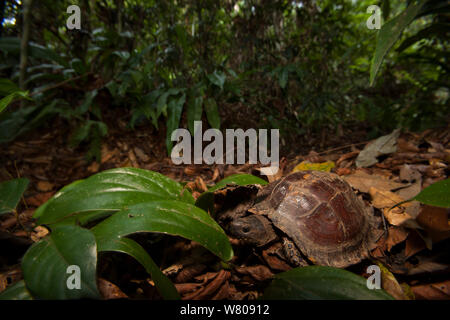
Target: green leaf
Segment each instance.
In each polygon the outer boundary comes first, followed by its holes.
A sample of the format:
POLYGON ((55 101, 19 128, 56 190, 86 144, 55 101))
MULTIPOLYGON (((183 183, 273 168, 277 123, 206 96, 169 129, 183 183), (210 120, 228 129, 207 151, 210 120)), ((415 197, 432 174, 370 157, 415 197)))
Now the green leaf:
POLYGON ((214 98, 209 98, 205 100, 205 110, 207 118, 208 121, 212 128, 219 129, 220 129, 220 117, 218 111, 218 107, 216 102, 214 98))
POLYGON ((96 174, 66 189, 63 189, 54 196, 46 203, 36 211, 34 217, 38 219, 38 224, 50 224, 78 214, 96 211, 101 212, 112 212, 121 210, 134 204, 164 199, 171 199, 183 201, 189 203, 194 203, 193 196, 178 183, 158 173, 146 170, 135 168, 116 168, 96 174))
MULTIPOLYGON (((61 56, 53 49, 47 48, 32 42, 31 41, 28 45, 29 52, 28 52, 31 57, 37 58, 45 60, 51 60, 56 62, 66 67, 70 67, 66 60, 61 56)), ((2 37, 0 40, 0 50, 19 56, 20 52, 20 38, 16 37, 2 37)))
POLYGON ((79 108, 78 112, 80 113, 78 114, 83 114, 87 111, 88 111, 92 104, 94 100, 98 93, 97 89, 90 91, 85 94, 85 98, 83 102, 79 108))
POLYGON ((6 213, 14 211, 29 183, 29 180, 25 178, 16 179, 0 183, 0 215, 6 213))
POLYGON ((187 105, 187 116, 188 128, 192 135, 194 135, 194 121, 201 121, 202 114, 203 108, 202 109, 203 101, 203 97, 200 95, 191 99, 190 99, 187 105))
POLYGON ((33 298, 31 294, 25 284, 24 280, 21 280, 8 288, 0 294, 0 300, 32 300, 33 298))
POLYGON ((288 68, 284 67, 286 68, 282 68, 278 74, 278 76, 279 86, 283 89, 286 87, 288 79, 290 69, 288 68))
POLYGON ((76 226, 60 226, 54 228, 49 236, 34 244, 26 253, 23 258, 22 267, 25 282, 31 293, 35 296, 42 299, 65 299, 100 298, 96 283, 97 248, 94 234, 90 231, 76 226), (69 276, 75 276, 75 274, 68 273, 68 266, 77 265, 80 269, 80 275, 81 289, 69 289, 67 284, 72 282, 69 276))
POLYGON ((162 297, 167 300, 179 300, 180 297, 175 287, 170 280, 166 277, 148 254, 138 243, 131 239, 125 238, 117 238, 113 236, 111 237, 98 237, 97 243, 99 252, 104 251, 110 251, 121 252, 129 255, 136 259, 146 270, 151 276, 162 297))
POLYGON ((91 229, 96 234, 97 238, 106 238, 110 239, 112 235, 119 238, 138 232, 156 232, 180 236, 197 242, 225 261, 230 260, 233 256, 233 252, 227 236, 221 228, 207 213, 191 204, 175 200, 161 200, 133 205, 127 209, 116 213, 91 229))
POLYGON ((202 209, 206 212, 213 216, 214 214, 214 193, 212 192, 206 191, 201 194, 197 199, 195 203, 196 206, 202 209))
POLYGON ((424 4, 423 0, 419 3, 410 5, 406 10, 396 17, 384 24, 377 34, 377 43, 370 70, 370 85, 373 85, 377 74, 386 55, 398 39, 406 27, 414 20, 424 4))
POLYGON ((257 184, 264 185, 268 184, 268 182, 258 177, 248 174, 235 174, 227 177, 218 182, 217 184, 212 187, 208 189, 208 192, 212 192, 225 187, 228 185, 238 185, 243 186, 253 184, 257 184))
POLYGON ((25 98, 29 97, 28 96, 28 91, 19 91, 12 93, 5 97, 0 100, 0 113, 4 111, 11 102, 18 97, 25 98))
POLYGON ((428 205, 446 208, 450 208, 450 179, 446 179, 435 183, 422 190, 419 194, 412 199, 428 205))
POLYGON ((263 299, 272 300, 298 300, 302 299, 315 300, 321 299, 342 300, 393 300, 393 298, 382 289, 376 290, 368 289, 365 278, 361 277, 343 269, 321 266, 309 266, 294 269, 281 273, 277 274, 272 282, 264 292, 263 299))
POLYGON ((171 139, 172 132, 177 129, 178 129, 184 104, 186 99, 186 95, 184 93, 180 98, 176 99, 171 99, 168 105, 168 117, 167 122, 166 145, 169 156, 171 154, 173 143, 171 139))
POLYGON ((8 79, 4 78, 0 78, 0 96, 6 96, 14 92, 19 91, 20 91, 20 89, 15 83, 8 79))
POLYGON ((219 89, 223 89, 224 84, 226 79, 226 75, 222 72, 218 72, 216 69, 212 74, 207 75, 207 77, 211 83, 215 84, 217 86, 221 88, 219 89))
POLYGON ((401 44, 396 51, 401 52, 403 51, 415 43, 423 39, 429 39, 434 36, 441 36, 443 40, 447 37, 450 30, 450 24, 444 23, 435 23, 426 28, 421 30, 414 35, 404 40, 401 44))

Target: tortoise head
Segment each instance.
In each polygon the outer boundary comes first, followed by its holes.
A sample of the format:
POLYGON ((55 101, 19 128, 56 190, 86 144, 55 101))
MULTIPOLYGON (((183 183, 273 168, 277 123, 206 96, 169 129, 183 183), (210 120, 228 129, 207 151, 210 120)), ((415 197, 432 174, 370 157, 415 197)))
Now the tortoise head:
POLYGON ((245 243, 251 245, 262 246, 276 239, 277 237, 270 222, 266 217, 258 215, 252 214, 247 216, 235 218, 229 225, 229 231, 231 235, 241 240, 245 243))

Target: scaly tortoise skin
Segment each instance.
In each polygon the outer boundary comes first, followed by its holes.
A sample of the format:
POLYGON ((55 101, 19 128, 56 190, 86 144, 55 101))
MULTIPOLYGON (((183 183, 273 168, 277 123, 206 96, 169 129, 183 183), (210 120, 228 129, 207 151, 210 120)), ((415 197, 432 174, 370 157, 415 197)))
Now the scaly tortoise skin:
POLYGON ((274 241, 280 240, 279 230, 288 237, 282 237, 286 257, 293 265, 306 265, 304 261, 300 261, 295 258, 306 260, 315 264, 344 268, 357 263, 368 256, 370 246, 374 243, 376 236, 375 220, 372 208, 365 205, 362 199, 356 196, 350 185, 336 174, 316 171, 303 171, 291 174, 270 184, 258 192, 254 205, 247 212, 245 216, 238 216, 232 221, 229 229, 232 235, 253 244, 261 246, 274 241))

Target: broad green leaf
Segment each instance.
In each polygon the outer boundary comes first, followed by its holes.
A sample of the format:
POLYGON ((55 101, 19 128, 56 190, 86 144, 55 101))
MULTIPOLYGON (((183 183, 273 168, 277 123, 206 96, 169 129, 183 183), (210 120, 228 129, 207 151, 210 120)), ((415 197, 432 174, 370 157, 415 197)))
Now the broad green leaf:
POLYGON ((212 83, 223 89, 224 84, 226 79, 226 75, 222 72, 218 72, 217 70, 211 74, 207 75, 207 77, 211 83, 212 83))
POLYGON ((212 192, 225 187, 228 185, 238 185, 243 186, 253 184, 257 184, 264 185, 268 184, 268 182, 258 177, 248 174, 234 174, 236 175, 231 175, 225 178, 220 181, 215 185, 207 190, 209 191, 207 192, 212 192))
MULTIPOLYGON (((29 54, 32 57, 37 58, 45 60, 51 60, 60 64, 66 67, 69 67, 69 65, 65 59, 52 49, 44 47, 35 43, 31 42, 28 44, 29 54)), ((15 55, 19 56, 20 52, 20 38, 16 37, 2 37, 0 40, 0 50, 8 52, 15 55)))
POLYGON ((79 112, 79 114, 83 114, 87 111, 88 111, 92 104, 94 100, 98 93, 97 89, 90 91, 85 94, 85 98, 83 102, 80 106, 78 110, 79 112))
POLYGON ((450 24, 446 23, 435 23, 421 30, 414 35, 404 40, 401 44, 396 51, 401 52, 403 51, 415 43, 421 40, 425 39, 429 39, 435 36, 440 36, 443 40, 448 36, 450 29, 450 24))
POLYGON ((419 3, 410 5, 406 10, 396 17, 385 23, 379 31, 377 37, 377 43, 374 56, 373 57, 370 70, 370 85, 373 85, 377 74, 386 55, 398 39, 406 27, 414 20, 424 4, 424 1, 420 1, 419 3))
POLYGON ((6 213, 14 211, 29 183, 29 180, 25 178, 16 179, 0 183, 0 215, 6 213))
POLYGON ((197 199, 195 203, 196 206, 202 209, 206 212, 208 212, 212 217, 214 214, 214 193, 212 192, 206 191, 201 194, 197 199))
POLYGON ((170 280, 166 277, 148 254, 138 243, 131 239, 125 238, 118 238, 114 236, 109 237, 98 237, 97 243, 99 252, 104 251, 110 251, 121 252, 129 255, 136 259, 146 270, 151 276, 162 297, 167 300, 176 300, 180 299, 178 292, 170 280))
POLYGON ((158 119, 161 114, 167 106, 167 100, 170 95, 175 95, 179 94, 182 90, 183 89, 175 88, 171 88, 159 96, 156 107, 157 111, 156 112, 156 118, 158 119))
POLYGON ((27 98, 28 96, 28 91, 19 91, 12 93, 5 97, 0 100, 0 113, 4 111, 10 103, 18 97, 23 98, 27 98))
POLYGON ((103 238, 111 239, 112 234, 119 238, 138 232, 153 232, 162 233, 180 236, 197 242, 225 261, 230 260, 233 256, 233 252, 227 236, 218 224, 204 211, 190 204, 184 202, 173 200, 160 200, 138 204, 131 206, 127 209, 116 213, 109 218, 96 225, 92 230, 98 239, 103 238))
POLYGON ((168 105, 168 117, 167 122, 166 145, 169 156, 171 154, 173 143, 171 139, 172 132, 177 129, 178 129, 184 104, 186 99, 186 95, 184 93, 180 98, 171 100, 168 105))
POLYGON ((219 129, 220 129, 220 118, 216 101, 212 98, 209 98, 205 100, 205 110, 207 118, 208 121, 212 128, 219 129))
POLYGON ((382 289, 376 290, 368 289, 366 279, 343 269, 321 266, 309 266, 297 268, 275 275, 274 279, 264 292, 263 299, 272 300, 301 300, 303 299, 312 300, 390 300, 394 299, 382 289))
MULTIPOLYGON (((158 173, 146 170, 135 168, 116 168, 96 174, 58 193, 45 204, 36 211, 34 217, 38 219, 38 224, 49 224, 54 223, 81 213, 86 213, 96 211, 100 214, 106 212, 112 212, 121 210, 134 204, 164 199, 171 199, 183 201, 189 203, 194 203, 193 196, 178 183, 158 173)), ((91 216, 92 219, 96 218, 91 216)))
POLYGON ((450 179, 446 179, 435 183, 422 190, 419 194, 412 199, 428 205, 446 208, 450 208, 450 179))
POLYGON ((31 293, 36 297, 42 299, 64 299, 99 298, 100 296, 97 288, 96 279, 97 249, 95 236, 91 231, 77 226, 60 226, 54 228, 49 236, 34 244, 26 253, 23 258, 22 267, 25 282, 31 293), (78 266, 80 270, 81 289, 69 289, 67 285, 73 283, 70 278, 74 273, 68 273, 69 266, 78 266))
POLYGON ((32 300, 33 298, 31 294, 25 284, 24 280, 22 280, 9 287, 4 291, 0 294, 0 300, 32 300))
POLYGON ((187 105, 187 116, 188 128, 192 135, 194 135, 194 122, 197 121, 201 121, 202 114, 203 110, 202 106, 203 104, 203 97, 200 95, 196 97, 192 97, 189 101, 187 105))
POLYGON ((0 78, 0 96, 6 96, 14 92, 19 91, 20 91, 20 89, 15 83, 8 79, 4 78, 0 78))
POLYGON ((279 86, 283 89, 286 87, 288 79, 289 73, 290 70, 287 68, 282 68, 278 74, 278 76, 279 86))

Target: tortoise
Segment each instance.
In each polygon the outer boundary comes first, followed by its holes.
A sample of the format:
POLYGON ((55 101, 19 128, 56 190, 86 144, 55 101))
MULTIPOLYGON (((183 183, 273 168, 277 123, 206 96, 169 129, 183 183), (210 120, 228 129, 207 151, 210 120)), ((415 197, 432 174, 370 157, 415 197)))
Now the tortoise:
POLYGON ((332 173, 316 171, 303 171, 290 174, 259 189, 251 201, 244 210, 234 210, 234 215, 228 214, 224 217, 232 220, 227 222, 227 228, 232 237, 239 239, 244 243, 261 247, 281 240, 285 259, 292 265, 301 266, 316 264, 344 268, 357 263, 369 256, 369 250, 375 242, 380 233, 377 229, 377 220, 374 215, 373 208, 366 206, 363 200, 355 194, 350 185, 336 174, 332 173))

